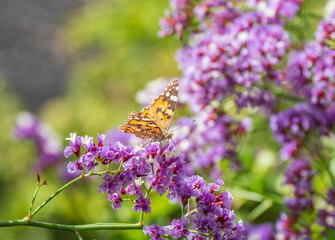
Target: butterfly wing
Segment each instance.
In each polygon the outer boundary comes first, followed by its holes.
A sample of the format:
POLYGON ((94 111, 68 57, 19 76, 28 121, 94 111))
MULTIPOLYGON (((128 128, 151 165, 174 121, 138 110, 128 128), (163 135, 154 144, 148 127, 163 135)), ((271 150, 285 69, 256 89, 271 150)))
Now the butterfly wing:
POLYGON ((161 130, 168 130, 171 124, 178 97, 179 85, 178 79, 173 79, 159 96, 148 106, 144 108, 141 112, 142 114, 151 119, 156 123, 161 130))
POLYGON ((162 132, 159 126, 152 120, 141 113, 134 112, 130 112, 128 116, 128 120, 124 123, 126 124, 120 126, 120 130, 124 131, 125 133, 129 133, 133 134, 138 137, 143 139, 154 138, 155 138, 162 135, 162 132))

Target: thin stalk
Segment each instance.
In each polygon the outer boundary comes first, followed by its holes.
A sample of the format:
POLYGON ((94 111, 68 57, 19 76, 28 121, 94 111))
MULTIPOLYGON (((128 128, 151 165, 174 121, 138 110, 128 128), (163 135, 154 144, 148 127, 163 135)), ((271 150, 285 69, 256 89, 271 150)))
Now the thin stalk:
POLYGON ((261 215, 273 205, 273 203, 270 199, 266 199, 261 203, 248 214, 247 217, 248 221, 250 221, 254 220, 261 215))
POLYGON ((18 220, 6 221, 0 222, 0 227, 4 227, 25 226, 29 226, 45 228, 51 229, 55 229, 68 231, 89 230, 104 230, 113 229, 118 230, 135 229, 139 229, 139 230, 143 228, 143 226, 138 223, 134 224, 126 223, 97 223, 93 224, 75 225, 69 225, 53 223, 35 221, 31 221, 27 222, 23 219, 22 220, 18 220))
POLYGON ((80 175, 80 176, 73 180, 67 183, 60 188, 54 193, 46 200, 41 204, 32 212, 30 216, 28 216, 28 221, 39 211, 50 201, 55 197, 61 192, 69 186, 74 183, 83 178, 93 175, 100 175, 105 173, 106 172, 101 172, 93 173, 95 172, 91 172, 89 173, 80 175))
POLYGON ((29 218, 31 217, 31 213, 34 203, 36 199, 36 197, 41 186, 39 182, 38 182, 36 187, 35 190, 33 198, 31 202, 29 210, 27 216, 29 218))
POLYGON ((319 154, 320 158, 320 160, 321 164, 325 167, 324 168, 328 174, 333 185, 335 185, 335 178, 330 170, 330 168, 325 160, 325 159, 322 154, 319 154))
POLYGON ((319 163, 321 163, 322 167, 327 173, 328 174, 333 185, 335 184, 335 178, 330 170, 328 164, 325 159, 327 158, 321 153, 323 152, 317 150, 322 148, 318 147, 316 150, 312 145, 310 146, 306 144, 305 145, 306 149, 310 151, 311 155, 317 155, 314 157, 316 157, 319 163))
POLYGON ((190 211, 191 197, 190 199, 189 197, 188 201, 187 214, 191 213, 190 212, 190 211))
POLYGON ((193 210, 188 212, 186 215, 185 213, 185 217, 187 217, 191 214, 195 212, 199 212, 198 211, 196 208, 194 209, 193 210))
POLYGON ((83 240, 83 239, 80 234, 79 231, 75 230, 74 232, 77 237, 79 240, 83 240))
MULTIPOLYGON (((144 213, 142 210, 140 213, 139 225, 143 226, 143 223, 144 213)), ((151 185, 148 190, 147 190, 145 194, 145 198, 147 198, 152 188, 151 189, 151 185)))
POLYGON ((284 92, 277 88, 275 88, 268 86, 261 86, 266 90, 272 91, 271 92, 275 95, 284 99, 296 102, 300 102, 305 100, 306 99, 302 98, 295 97, 289 94, 284 92))
POLYGON ((39 211, 50 201, 55 197, 61 192, 69 186, 75 182, 85 177, 91 175, 89 174, 87 175, 82 175, 71 181, 67 183, 63 186, 60 188, 54 193, 46 200, 42 203, 31 213, 30 218, 31 218, 39 211))

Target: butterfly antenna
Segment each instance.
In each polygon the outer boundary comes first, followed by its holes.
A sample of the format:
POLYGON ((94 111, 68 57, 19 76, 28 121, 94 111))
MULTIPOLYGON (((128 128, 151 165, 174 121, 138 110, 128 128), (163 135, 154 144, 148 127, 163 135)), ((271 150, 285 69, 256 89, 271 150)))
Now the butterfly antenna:
POLYGON ((175 129, 171 130, 171 132, 173 132, 182 128, 190 124, 195 122, 196 120, 195 119, 190 122, 186 124, 175 129))

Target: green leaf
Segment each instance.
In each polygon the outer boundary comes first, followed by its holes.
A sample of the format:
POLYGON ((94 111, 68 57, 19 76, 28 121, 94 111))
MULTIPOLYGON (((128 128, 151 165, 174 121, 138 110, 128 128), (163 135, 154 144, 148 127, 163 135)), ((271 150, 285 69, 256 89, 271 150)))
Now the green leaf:
POLYGON ((332 228, 327 228, 326 231, 327 239, 331 240, 334 239, 335 239, 335 230, 331 229, 332 228))

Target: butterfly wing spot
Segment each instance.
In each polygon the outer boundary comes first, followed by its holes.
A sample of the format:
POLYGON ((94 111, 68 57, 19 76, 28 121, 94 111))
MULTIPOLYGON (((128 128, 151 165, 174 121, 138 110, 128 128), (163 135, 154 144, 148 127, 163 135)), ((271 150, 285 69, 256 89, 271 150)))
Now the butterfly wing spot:
POLYGON ((178 100, 177 96, 171 96, 170 99, 172 101, 177 102, 177 98, 178 100))

